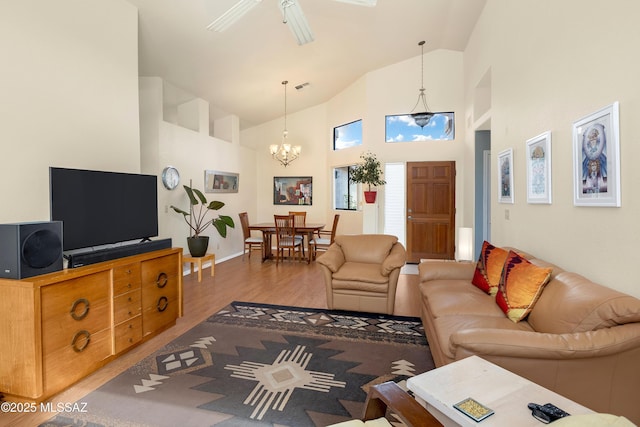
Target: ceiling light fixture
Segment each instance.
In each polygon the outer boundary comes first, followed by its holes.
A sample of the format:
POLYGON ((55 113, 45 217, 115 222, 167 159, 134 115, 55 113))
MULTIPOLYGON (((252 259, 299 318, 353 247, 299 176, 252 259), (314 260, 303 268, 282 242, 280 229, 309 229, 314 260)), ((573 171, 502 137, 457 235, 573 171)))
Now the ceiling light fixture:
POLYGON ((411 115, 414 120, 416 124, 422 128, 429 123, 430 119, 434 116, 434 113, 429 111, 429 108, 427 104, 424 85, 424 47, 425 41, 421 41, 417 44, 421 46, 422 54, 421 61, 422 59, 421 80, 422 84, 419 90, 418 100, 416 104, 411 112, 411 115), (421 101, 425 112, 412 113, 419 105, 421 101))
POLYGON ((274 144, 270 146, 270 152, 273 158, 277 160, 286 167, 290 163, 299 157, 301 150, 301 146, 299 145, 293 146, 287 142, 288 133, 287 126, 287 106, 286 89, 288 82, 286 80, 281 83, 284 87, 285 96, 284 109, 284 127, 281 145, 274 144))

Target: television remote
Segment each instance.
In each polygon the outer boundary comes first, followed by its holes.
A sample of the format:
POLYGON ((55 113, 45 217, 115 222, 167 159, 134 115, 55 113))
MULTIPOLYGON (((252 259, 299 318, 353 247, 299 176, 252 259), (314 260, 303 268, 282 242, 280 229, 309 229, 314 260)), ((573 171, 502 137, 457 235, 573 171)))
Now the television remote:
POLYGON ((558 419, 571 415, 551 403, 547 403, 543 405, 533 403, 529 403, 528 408, 532 410, 532 414, 535 418, 544 423, 550 423, 558 419))

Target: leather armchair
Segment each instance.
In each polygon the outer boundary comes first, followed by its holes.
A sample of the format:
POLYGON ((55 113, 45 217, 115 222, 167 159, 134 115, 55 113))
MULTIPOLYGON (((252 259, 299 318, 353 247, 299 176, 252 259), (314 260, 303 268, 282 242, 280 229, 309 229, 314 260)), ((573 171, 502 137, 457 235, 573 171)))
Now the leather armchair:
POLYGON ((397 284, 401 267, 406 263, 406 252, 404 247, 395 236, 378 234, 367 234, 363 235, 344 235, 336 236, 334 242, 325 253, 317 258, 317 263, 321 265, 326 287, 328 309, 334 309, 389 314, 393 314, 397 284))

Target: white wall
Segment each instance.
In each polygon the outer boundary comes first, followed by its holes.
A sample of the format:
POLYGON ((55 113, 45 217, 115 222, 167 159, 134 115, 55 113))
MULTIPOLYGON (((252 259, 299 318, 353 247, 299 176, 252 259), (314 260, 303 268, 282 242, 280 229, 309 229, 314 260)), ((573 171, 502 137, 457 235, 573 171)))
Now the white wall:
MULTIPOLYGON (((640 2, 632 0, 612 0, 604 6, 599 0, 565 0, 561 2, 549 0, 489 0, 465 52, 465 85, 469 112, 473 103, 473 89, 487 70, 491 72, 491 142, 494 155, 507 148, 514 148, 515 205, 504 205, 492 200, 492 240, 497 244, 518 247, 610 287, 639 296, 640 289, 633 270, 640 227, 638 220, 640 205, 636 187, 640 181, 640 170, 635 164, 640 155, 640 131, 635 123, 640 113, 640 86, 637 81, 640 70, 640 58, 637 47, 640 34, 637 18, 640 14, 640 2), (620 101, 620 136, 622 208, 573 207, 572 122, 614 102, 620 101), (526 204, 525 141, 545 131, 552 131, 552 181, 553 202, 550 206, 526 204), (508 208, 510 220, 504 219, 508 208)), ((492 188, 498 188, 495 171, 492 175, 492 188)), ((472 133, 468 132, 468 144, 472 146, 472 133)))
POLYGON ((326 105, 322 104, 287 116, 288 142, 294 145, 301 145, 302 151, 301 156, 286 167, 271 157, 269 150, 269 144, 280 144, 284 127, 284 117, 240 132, 240 139, 243 144, 247 143, 252 146, 256 147, 255 153, 257 176, 255 184, 257 205, 257 211, 255 217, 249 216, 250 222, 260 222, 273 221, 273 214, 286 214, 290 210, 307 210, 307 222, 314 223, 327 221, 326 211, 330 188, 327 178, 326 156, 328 140, 326 128, 326 105), (313 197, 312 206, 273 205, 273 178, 277 176, 310 176, 314 179, 312 185, 313 197))
POLYGON ((21 0, 0 2, 0 51, 3 55, 0 70, 0 147, 2 154, 0 162, 0 198, 2 202, 0 223, 49 220, 49 190, 48 166, 55 166, 139 173, 140 165, 137 76, 137 10, 124 0, 59 0, 55 1, 21 0))
MULTIPOLYGON (((163 120, 163 90, 169 84, 156 77, 140 77, 141 131, 141 144, 143 156, 143 172, 160 176, 164 167, 170 165, 177 168, 181 177, 180 185, 174 190, 166 190, 158 179, 159 232, 162 237, 172 237, 173 246, 184 247, 187 253, 186 238, 189 234, 189 229, 182 216, 170 209, 171 204, 188 211, 189 203, 182 185, 189 185, 191 179, 194 188, 204 191, 204 182, 205 170, 239 173, 239 193, 204 193, 208 201, 217 200, 224 202, 225 206, 221 210, 208 214, 207 218, 213 219, 214 215, 227 215, 232 217, 235 223, 235 229, 229 229, 226 239, 222 238, 212 225, 203 234, 210 236, 209 251, 215 253, 217 262, 242 252, 243 246, 243 236, 237 213, 247 211, 251 217, 256 217, 257 207, 256 183, 259 179, 255 167, 257 154, 252 150, 240 146, 238 141, 226 141, 209 136, 209 128, 205 126, 198 132, 163 120)), ((224 123, 230 126, 238 126, 238 120, 228 120, 224 123)), ((238 132, 238 129, 225 132, 230 135, 238 132)), ((196 103, 204 106, 205 101, 198 99, 196 103)), ((193 112, 198 117, 199 111, 193 112)))

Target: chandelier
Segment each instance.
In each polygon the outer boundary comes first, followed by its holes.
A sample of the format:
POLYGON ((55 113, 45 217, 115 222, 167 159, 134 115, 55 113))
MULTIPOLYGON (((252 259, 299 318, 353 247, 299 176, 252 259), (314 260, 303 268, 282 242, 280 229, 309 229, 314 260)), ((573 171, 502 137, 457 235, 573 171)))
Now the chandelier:
POLYGON ((421 41, 417 44, 421 47, 422 53, 421 86, 416 104, 412 110, 411 115, 414 120, 416 124, 422 128, 429 123, 430 119, 434 116, 434 113, 429 111, 426 99, 424 84, 424 47, 425 41, 421 41), (421 102, 424 109, 423 112, 412 113, 416 110, 421 102))
POLYGON ((277 160, 286 167, 290 163, 299 157, 301 150, 301 146, 299 145, 293 146, 287 142, 288 133, 286 124, 287 116, 286 87, 289 82, 285 80, 281 83, 284 87, 285 96, 284 107, 284 124, 285 124, 283 132, 282 141, 280 145, 274 144, 270 145, 270 152, 273 158, 277 160))

